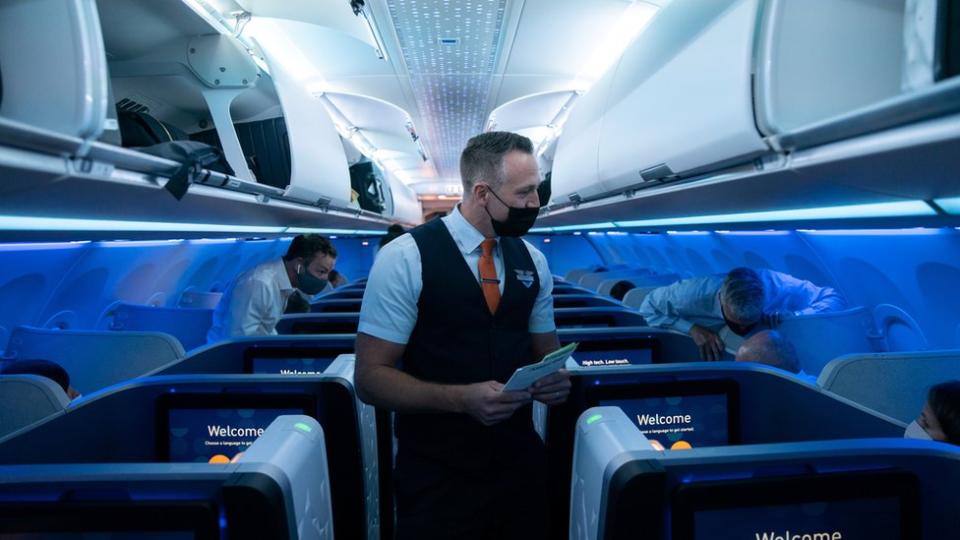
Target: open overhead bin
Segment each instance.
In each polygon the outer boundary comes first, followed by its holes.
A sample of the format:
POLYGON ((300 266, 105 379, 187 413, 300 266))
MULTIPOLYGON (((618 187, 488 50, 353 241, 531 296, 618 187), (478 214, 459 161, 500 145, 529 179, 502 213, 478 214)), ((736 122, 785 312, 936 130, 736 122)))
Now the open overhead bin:
MULTIPOLYGON (((0 90, 0 118, 14 121, 29 127, 89 142, 98 138, 104 128, 108 99, 108 84, 105 55, 95 0, 18 0, 0 2, 0 90)), ((70 152, 83 151, 81 147, 74 145, 70 152)))
MULTIPOLYGON (((801 0, 674 0, 660 10, 647 28, 628 46, 617 63, 575 104, 560 137, 553 166, 554 203, 550 211, 589 200, 617 202, 676 180, 691 180, 669 191, 691 190, 721 181, 728 184, 740 178, 759 178, 802 164, 796 150, 823 150, 813 160, 830 160, 826 143, 858 145, 857 140, 888 130, 960 113, 960 78, 951 78, 948 58, 957 56, 948 16, 959 9, 955 0, 801 0)), ((790 184, 764 186, 779 200, 791 199, 790 184)), ((860 148, 843 153, 869 159, 873 148, 865 141, 860 148)), ((919 173, 910 180, 919 186, 935 180, 919 173)), ((944 190, 931 185, 931 194, 944 190)))

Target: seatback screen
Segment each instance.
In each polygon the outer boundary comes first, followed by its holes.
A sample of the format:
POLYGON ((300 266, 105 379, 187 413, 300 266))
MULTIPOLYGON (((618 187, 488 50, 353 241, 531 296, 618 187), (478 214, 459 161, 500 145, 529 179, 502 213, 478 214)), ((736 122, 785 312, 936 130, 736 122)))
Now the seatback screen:
POLYGON ((306 375, 321 375, 332 363, 335 358, 255 358, 252 359, 250 372, 256 374, 306 375))
POLYGON ((622 350, 593 351, 574 354, 577 361, 581 366, 586 367, 621 366, 652 364, 652 354, 651 349, 626 349, 622 350))
POLYGON ((302 347, 254 346, 244 350, 244 372, 254 374, 276 374, 296 376, 301 375, 320 375, 328 368, 339 355, 353 353, 352 342, 350 345, 342 344, 328 344, 323 347, 302 347))
POLYGON ((668 450, 684 450, 693 448, 730 445, 739 443, 739 412, 738 387, 734 381, 723 379, 657 383, 621 384, 607 388, 598 387, 591 392, 596 398, 595 405, 619 407, 649 440, 668 450))
POLYGON ((752 479, 725 482, 691 483, 678 488, 674 498, 673 527, 675 540, 837 540, 861 539, 882 540, 904 540, 917 537, 919 521, 916 478, 911 474, 902 472, 884 472, 878 473, 856 472, 803 477, 752 479))
POLYGON ((605 405, 620 407, 648 439, 657 441, 664 449, 685 449, 714 446, 725 446, 730 444, 728 421, 728 409, 727 396, 723 394, 709 394, 707 395, 680 395, 600 402, 601 407, 605 405))
POLYGON ((158 405, 158 456, 161 461, 182 462, 200 462, 222 464, 235 462, 278 416, 303 414, 315 416, 315 408, 304 403, 311 398, 299 394, 266 396, 255 394, 240 396, 235 395, 203 394, 181 395, 165 395, 158 405))

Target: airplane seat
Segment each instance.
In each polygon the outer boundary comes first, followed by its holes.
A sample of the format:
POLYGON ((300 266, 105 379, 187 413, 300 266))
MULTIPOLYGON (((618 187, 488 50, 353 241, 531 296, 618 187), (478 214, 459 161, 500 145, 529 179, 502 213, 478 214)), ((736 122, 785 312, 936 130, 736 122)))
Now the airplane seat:
POLYGON ((66 408, 70 401, 63 389, 55 382, 48 378, 36 375, 0 375, 0 438, 20 429, 50 416, 61 412, 66 408))
POLYGON ((121 303, 110 307, 104 318, 106 329, 114 331, 143 331, 162 332, 171 335, 179 340, 185 350, 189 350, 206 345, 207 333, 212 325, 213 309, 197 308, 173 308, 121 303))
POLYGON ((600 406, 585 411, 577 420, 569 526, 571 539, 620 539, 641 537, 653 539, 682 538, 832 539, 853 538, 917 539, 950 536, 958 525, 953 493, 960 476, 960 465, 955 448, 943 443, 895 438, 801 442, 668 451, 653 451, 648 440, 619 408, 600 406))
POLYGON ((206 292, 185 290, 181 294, 177 302, 176 308, 186 308, 215 309, 224 292, 206 292))
POLYGON ((638 286, 627 292, 622 301, 625 306, 633 308, 639 308, 646 296, 657 287, 642 286, 638 286))
POLYGON ((19 326, 12 333, 4 356, 9 359, 43 359, 58 363, 70 374, 72 386, 85 395, 111 385, 137 377, 182 359, 185 355, 183 347, 173 336, 157 332, 127 332, 76 330, 60 330, 19 326))
POLYGON ((829 361, 844 354, 873 352, 877 350, 871 339, 871 326, 870 313, 863 305, 842 311, 821 313, 785 318, 777 329, 796 347, 802 371, 811 375, 817 375, 829 361))
POLYGON ((331 540, 335 535, 330 481, 334 474, 328 462, 328 434, 317 420, 303 414, 286 414, 276 417, 234 463, 157 463, 152 460, 95 462, 75 461, 16 461, 14 465, 0 465, 0 527, 5 538, 47 538, 181 538, 208 539, 226 537, 240 539, 277 538, 311 540, 331 540))
POLYGON ((960 378, 960 349, 935 351, 862 354, 845 355, 830 361, 823 369, 817 382, 825 390, 902 421, 909 422, 917 417, 925 402, 928 389, 935 384, 960 378))
POLYGON ((590 272, 592 270, 585 268, 575 269, 569 271, 564 277, 566 281, 572 284, 577 284, 580 278, 590 272))
POLYGON ((618 282, 623 281, 628 281, 632 282, 632 279, 618 278, 613 278, 601 281, 597 289, 598 294, 606 296, 610 296, 611 292, 613 288, 618 282))
POLYGON ((875 332, 872 337, 880 342, 878 348, 888 352, 925 350, 929 348, 928 342, 920 326, 907 312, 896 306, 889 304, 878 304, 873 311, 873 320, 875 332))

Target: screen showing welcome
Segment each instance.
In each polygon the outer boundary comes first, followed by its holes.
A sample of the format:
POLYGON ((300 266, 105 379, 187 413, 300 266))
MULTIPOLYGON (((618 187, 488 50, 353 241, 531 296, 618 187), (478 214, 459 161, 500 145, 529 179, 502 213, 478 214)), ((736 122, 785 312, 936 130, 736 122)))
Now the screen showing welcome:
POLYGON ((612 366, 623 365, 643 365, 652 363, 652 351, 649 349, 630 349, 626 350, 604 350, 577 352, 574 356, 579 364, 584 367, 612 366))
POLYGON ((299 414, 304 414, 304 410, 296 408, 245 409, 169 409, 169 460, 175 462, 231 463, 257 439, 277 416, 299 414))
POLYGON ((252 371, 255 374, 309 375, 318 375, 323 373, 332 363, 334 359, 330 358, 253 358, 252 371))
POLYGON ((871 499, 839 500, 802 504, 760 506, 695 512, 695 540, 856 540, 860 539, 881 540, 900 540, 900 507, 898 497, 871 499))
POLYGON ((665 449, 687 449, 699 447, 724 446, 729 444, 728 403, 726 394, 705 394, 700 395, 653 397, 647 398, 601 401, 598 405, 620 407, 638 426, 641 432, 651 441, 656 441, 665 449))

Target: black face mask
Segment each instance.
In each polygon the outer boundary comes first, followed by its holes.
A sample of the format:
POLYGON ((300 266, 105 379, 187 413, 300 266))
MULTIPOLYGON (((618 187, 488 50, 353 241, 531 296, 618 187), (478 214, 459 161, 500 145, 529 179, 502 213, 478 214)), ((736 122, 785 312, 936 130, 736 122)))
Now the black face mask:
POLYGON ((517 208, 507 205, 491 188, 490 192, 499 202, 508 208, 508 216, 506 221, 499 221, 493 218, 489 211, 485 209, 490 217, 495 234, 502 237, 520 237, 525 235, 534 224, 538 216, 540 207, 528 208, 517 208))
POLYGON ((741 337, 743 337, 751 333, 758 325, 760 321, 747 325, 741 325, 734 323, 728 319, 721 303, 721 313, 727 327, 735 334, 741 337))
POLYGON ((300 265, 297 276, 298 284, 297 288, 301 291, 310 296, 317 294, 326 288, 328 281, 316 277, 308 271, 305 265, 300 265))

